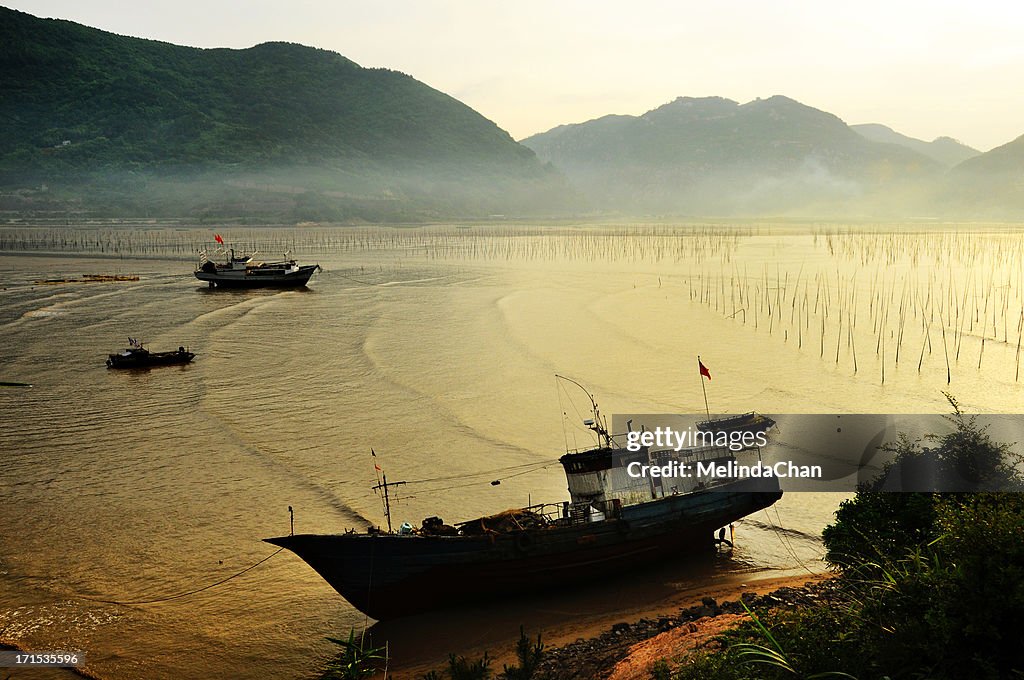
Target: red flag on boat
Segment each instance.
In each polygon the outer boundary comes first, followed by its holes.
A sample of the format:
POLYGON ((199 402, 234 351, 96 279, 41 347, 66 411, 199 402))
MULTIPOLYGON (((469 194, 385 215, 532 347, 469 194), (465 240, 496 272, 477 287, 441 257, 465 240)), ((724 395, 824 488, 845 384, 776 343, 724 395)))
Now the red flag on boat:
POLYGON ((214 236, 216 242, 222 245, 224 244, 223 238, 219 234, 215 234, 215 238, 214 236))
POLYGON ((710 382, 711 378, 711 375, 708 369, 702 362, 700 359, 698 359, 700 375, 705 376, 710 382))

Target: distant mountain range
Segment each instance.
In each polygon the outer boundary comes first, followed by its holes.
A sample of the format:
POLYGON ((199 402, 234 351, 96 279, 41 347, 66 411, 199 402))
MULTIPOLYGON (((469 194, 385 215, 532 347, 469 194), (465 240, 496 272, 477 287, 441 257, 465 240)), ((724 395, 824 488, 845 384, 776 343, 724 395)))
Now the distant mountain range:
MULTIPOLYGON (((521 141, 565 173, 596 209, 692 215, 892 217, 910 217, 955 214, 968 205, 964 200, 948 201, 951 178, 974 175, 970 159, 980 168, 987 156, 945 137, 929 143, 909 138, 880 125, 849 126, 835 116, 779 95, 742 104, 724 98, 681 98, 639 116, 607 116, 580 124, 561 126, 521 141), (946 170, 961 161, 955 173, 946 170)), ((1022 167, 1008 157, 1002 170, 1022 167)))
POLYGON ((835 116, 780 95, 743 104, 719 97, 683 97, 639 116, 611 115, 578 124, 560 126, 516 143, 506 132, 462 103, 403 74, 385 69, 366 69, 333 52, 285 43, 267 43, 243 50, 191 48, 112 34, 62 20, 45 20, 0 7, 0 216, 65 214, 291 222, 312 221, 415 221, 459 217, 588 214, 599 215, 997 218, 1024 218, 1024 137, 983 154, 945 136, 926 143, 877 124, 850 126, 835 116))

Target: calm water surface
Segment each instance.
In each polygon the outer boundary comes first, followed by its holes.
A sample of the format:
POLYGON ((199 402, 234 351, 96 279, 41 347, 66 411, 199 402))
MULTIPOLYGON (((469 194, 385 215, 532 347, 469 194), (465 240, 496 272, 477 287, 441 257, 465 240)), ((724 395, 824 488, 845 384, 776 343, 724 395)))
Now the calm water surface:
MULTIPOLYGON (((11 243, 34 254, 0 253, 0 380, 32 383, 32 389, 0 387, 0 641, 36 651, 70 648, 86 651, 88 672, 107 678, 314 676, 333 650, 324 635, 342 636, 368 622, 297 558, 285 552, 224 585, 156 604, 111 604, 164 599, 198 589, 237 573, 274 551, 259 539, 287 532, 292 505, 298 532, 331 532, 383 522, 370 449, 391 479, 408 480, 393 511, 398 523, 438 515, 451 522, 528 503, 566 499, 565 479, 554 461, 566 448, 590 442, 576 415, 586 409, 581 393, 557 387, 556 371, 586 383, 607 413, 700 413, 704 406, 694 357, 700 353, 715 378, 706 385, 712 412, 758 410, 772 413, 943 412, 947 388, 970 410, 1019 412, 1024 396, 1017 374, 1021 325, 1021 231, 1014 229, 937 228, 904 237, 880 230, 737 228, 722 236, 714 230, 633 227, 561 229, 380 229, 222 233, 230 238, 282 242, 325 268, 304 291, 212 291, 198 284, 185 257, 196 234, 156 230, 116 255, 74 242, 80 253, 46 255, 55 231, 11 243), (192 365, 148 371, 108 371, 102 362, 131 335, 158 351, 188 345, 198 356, 192 365), (35 279, 84 273, 135 273, 138 283, 35 285, 35 279)), ((821 571, 819 534, 842 495, 795 493, 737 525, 739 544, 733 555, 701 570, 659 573, 661 580, 689 584, 733 574, 821 571)), ((505 623, 514 636, 531 611, 519 609, 505 623)))

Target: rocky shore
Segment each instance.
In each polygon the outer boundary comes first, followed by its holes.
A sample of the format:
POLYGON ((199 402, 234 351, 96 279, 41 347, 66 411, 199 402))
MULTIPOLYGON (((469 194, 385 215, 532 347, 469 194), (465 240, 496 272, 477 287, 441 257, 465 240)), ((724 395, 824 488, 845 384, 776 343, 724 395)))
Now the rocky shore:
POLYGON ((626 622, 617 623, 596 637, 583 639, 545 650, 545 657, 536 675, 537 680, 631 680, 635 678, 649 678, 651 666, 661 658, 676 658, 710 643, 720 633, 739 624, 748 617, 744 605, 751 608, 792 608, 810 605, 830 598, 834 588, 831 580, 822 580, 798 586, 784 586, 763 594, 751 591, 743 592, 738 599, 719 602, 713 597, 704 597, 699 604, 679 609, 677 613, 656 618, 643 618, 632 623, 626 622))

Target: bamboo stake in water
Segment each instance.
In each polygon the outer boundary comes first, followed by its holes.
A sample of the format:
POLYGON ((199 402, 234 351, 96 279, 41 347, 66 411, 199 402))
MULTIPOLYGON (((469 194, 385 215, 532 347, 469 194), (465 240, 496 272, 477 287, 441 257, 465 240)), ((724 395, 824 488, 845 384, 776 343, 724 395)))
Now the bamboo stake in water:
POLYGON ((843 323, 843 318, 842 314, 843 312, 842 305, 840 305, 839 313, 838 318, 837 341, 836 356, 836 365, 839 361, 842 333, 843 323))
POLYGON ((881 346, 880 362, 881 370, 881 384, 884 384, 885 380, 885 366, 884 351, 885 349, 884 338, 883 338, 881 346))
POLYGON ((1019 363, 1021 346, 1022 332, 1024 329, 1024 306, 1022 306, 1020 318, 1018 325, 1018 338, 1016 350, 1016 355, 1015 359, 1016 365, 1015 382, 1019 381, 1019 363))
POLYGON ((924 326, 925 322, 924 318, 922 318, 922 324, 924 327, 924 333, 925 337, 922 341, 922 346, 919 358, 918 368, 918 372, 920 373, 923 360, 924 353, 926 345, 928 341, 928 331, 927 326, 924 326))
POLYGON ((849 325, 848 328, 849 339, 854 370, 854 374, 856 374, 858 370, 858 367, 856 354, 854 337, 853 330, 854 325, 849 325))
POLYGON ((942 330, 942 336, 943 346, 947 370, 947 384, 951 384, 951 373, 949 361, 945 330, 945 326, 944 324, 941 326, 942 330))

